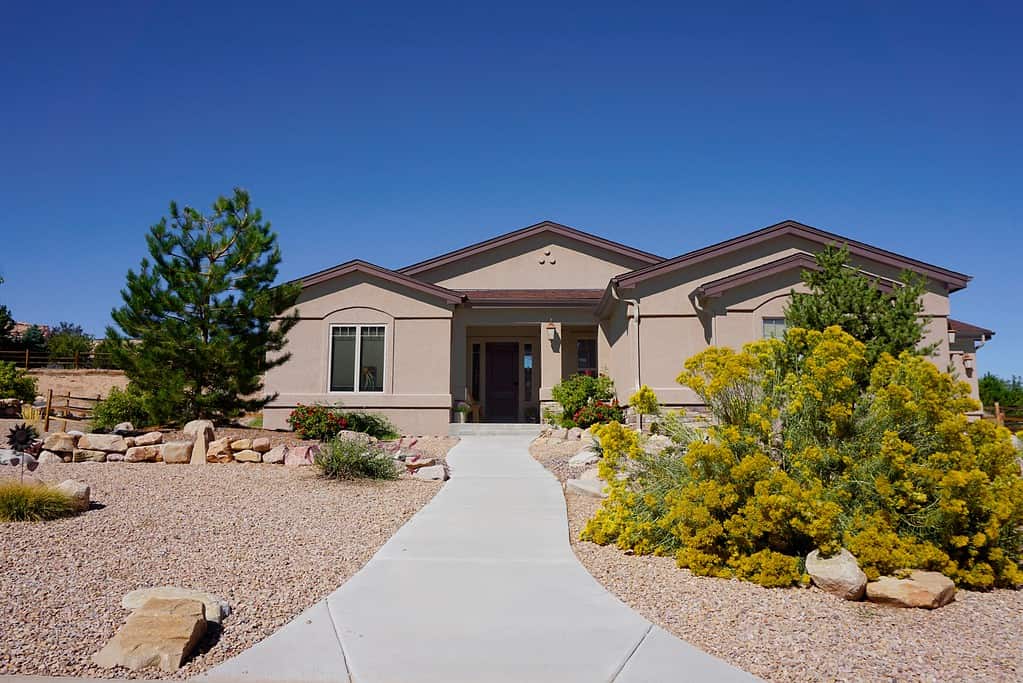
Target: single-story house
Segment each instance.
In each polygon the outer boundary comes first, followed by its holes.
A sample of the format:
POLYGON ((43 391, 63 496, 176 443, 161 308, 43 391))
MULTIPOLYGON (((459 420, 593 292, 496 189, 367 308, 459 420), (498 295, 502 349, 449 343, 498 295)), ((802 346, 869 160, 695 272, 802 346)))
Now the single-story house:
POLYGON ((994 332, 950 319, 950 294, 966 287, 971 277, 793 221, 786 221, 669 259, 548 220, 395 270, 355 260, 301 278, 302 290, 297 306, 300 319, 289 335, 290 361, 268 372, 266 388, 278 396, 264 408, 264 426, 286 429, 289 412, 297 405, 322 403, 385 414, 407 433, 446 433, 455 404, 463 400, 477 407, 482 420, 493 422, 537 422, 556 384, 573 373, 607 373, 613 380, 622 403, 643 383, 652 387, 665 407, 699 408, 700 398, 674 381, 686 359, 711 345, 734 346, 784 330, 784 310, 791 290, 802 290, 801 272, 816 265, 813 254, 828 244, 846 245, 854 266, 883 286, 895 286, 903 270, 925 276, 924 315, 928 321, 925 343, 935 344, 934 362, 977 387, 976 351, 994 332))

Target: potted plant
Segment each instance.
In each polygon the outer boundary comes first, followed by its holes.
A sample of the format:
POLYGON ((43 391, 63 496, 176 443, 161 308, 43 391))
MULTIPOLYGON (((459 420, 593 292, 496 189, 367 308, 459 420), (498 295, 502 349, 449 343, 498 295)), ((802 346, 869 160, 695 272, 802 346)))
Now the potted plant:
POLYGON ((471 411, 471 406, 467 403, 463 401, 459 401, 453 409, 455 417, 457 423, 464 423, 468 422, 468 415, 471 411))

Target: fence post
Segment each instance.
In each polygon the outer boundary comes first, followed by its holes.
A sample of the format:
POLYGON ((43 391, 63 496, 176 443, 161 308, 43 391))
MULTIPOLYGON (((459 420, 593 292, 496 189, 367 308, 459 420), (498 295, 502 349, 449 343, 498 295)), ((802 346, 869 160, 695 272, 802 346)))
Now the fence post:
POLYGON ((73 367, 76 371, 79 367, 79 352, 77 349, 74 354, 73 367))
POLYGON ((51 387, 48 392, 48 396, 45 410, 44 433, 48 433, 49 429, 50 418, 52 401, 53 397, 53 390, 51 387))
POLYGON ((25 369, 27 372, 30 368, 30 350, 26 347, 25 354, 25 369))
POLYGON ((1004 426, 1004 415, 1001 410, 999 402, 996 401, 994 404, 995 418, 997 426, 1004 426))

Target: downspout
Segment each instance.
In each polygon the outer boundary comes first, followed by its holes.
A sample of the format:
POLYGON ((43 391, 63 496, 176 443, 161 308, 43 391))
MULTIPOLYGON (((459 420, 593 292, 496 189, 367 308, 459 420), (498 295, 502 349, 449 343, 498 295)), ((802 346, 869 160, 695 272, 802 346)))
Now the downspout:
MULTIPOLYGON (((641 386, 640 355, 639 330, 640 330, 640 307, 638 299, 627 299, 620 296, 618 298, 625 303, 632 306, 634 311, 632 315, 627 314, 630 319, 635 321, 635 334, 632 341, 634 368, 634 389, 638 390, 641 386)), ((615 293, 618 295, 617 283, 615 286, 615 293)))

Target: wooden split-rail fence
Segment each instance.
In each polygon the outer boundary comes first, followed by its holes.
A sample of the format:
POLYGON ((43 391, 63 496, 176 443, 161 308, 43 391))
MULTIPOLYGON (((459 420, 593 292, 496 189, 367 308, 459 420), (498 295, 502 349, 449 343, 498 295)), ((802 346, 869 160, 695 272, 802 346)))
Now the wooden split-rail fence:
POLYGON ((86 422, 92 419, 96 405, 101 401, 102 397, 98 394, 94 397, 84 397, 71 395, 70 391, 65 394, 55 394, 51 388, 48 393, 44 417, 44 432, 49 433, 51 421, 62 421, 61 431, 66 431, 68 422, 86 422))

